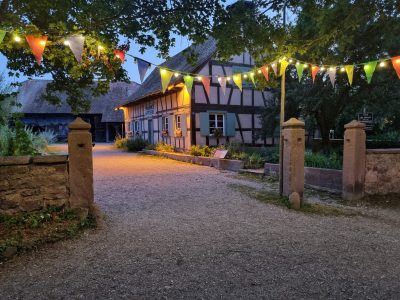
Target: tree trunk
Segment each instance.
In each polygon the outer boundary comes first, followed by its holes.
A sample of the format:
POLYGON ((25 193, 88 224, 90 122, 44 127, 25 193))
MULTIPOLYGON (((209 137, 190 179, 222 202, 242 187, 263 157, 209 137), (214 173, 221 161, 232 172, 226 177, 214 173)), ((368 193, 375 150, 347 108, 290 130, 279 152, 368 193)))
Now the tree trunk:
POLYGON ((330 137, 329 139, 330 127, 328 123, 326 122, 324 117, 319 115, 316 115, 316 120, 320 131, 321 137, 322 147, 322 151, 325 153, 329 152, 330 148, 330 137))

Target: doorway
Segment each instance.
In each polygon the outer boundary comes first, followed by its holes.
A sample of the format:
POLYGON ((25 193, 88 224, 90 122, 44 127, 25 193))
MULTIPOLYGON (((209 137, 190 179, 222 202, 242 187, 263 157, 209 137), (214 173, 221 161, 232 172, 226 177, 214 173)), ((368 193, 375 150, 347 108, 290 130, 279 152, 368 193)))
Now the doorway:
POLYGON ((148 121, 148 140, 149 144, 153 144, 154 142, 154 136, 153 121, 154 120, 150 119, 148 121))

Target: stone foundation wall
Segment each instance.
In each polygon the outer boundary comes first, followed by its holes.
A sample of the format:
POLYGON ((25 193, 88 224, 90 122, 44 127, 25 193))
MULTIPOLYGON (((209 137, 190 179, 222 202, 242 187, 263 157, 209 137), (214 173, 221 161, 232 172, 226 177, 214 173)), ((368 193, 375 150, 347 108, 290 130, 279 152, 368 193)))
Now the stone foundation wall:
POLYGON ((365 187, 364 185, 365 193, 370 195, 377 194, 383 195, 385 194, 400 193, 400 149, 378 149, 374 150, 370 149, 366 151, 365 187))
POLYGON ((4 157, 0 157, 0 213, 4 213, 11 214, 20 211, 30 211, 37 210, 50 205, 60 206, 68 204, 70 192, 69 187, 68 156, 64 155, 55 155, 53 156, 37 156, 33 157, 29 156, 4 157))

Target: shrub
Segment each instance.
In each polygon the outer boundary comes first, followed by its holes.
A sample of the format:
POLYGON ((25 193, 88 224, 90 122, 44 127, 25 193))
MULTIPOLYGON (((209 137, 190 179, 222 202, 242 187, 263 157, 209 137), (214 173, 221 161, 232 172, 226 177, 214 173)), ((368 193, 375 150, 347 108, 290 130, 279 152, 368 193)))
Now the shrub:
POLYGON ((211 148, 210 147, 206 145, 207 146, 199 146, 195 145, 191 147, 189 153, 194 156, 199 156, 208 157, 212 156, 215 151, 215 149, 211 148))
POLYGON ((128 139, 126 143, 126 147, 128 151, 133 152, 135 152, 143 150, 148 144, 149 143, 145 140, 141 138, 137 138, 133 139, 128 139))
POLYGON ((119 135, 117 135, 114 143, 114 146, 119 149, 126 149, 128 140, 127 138, 123 138, 119 135))
POLYGON ((14 149, 15 136, 15 132, 12 130, 7 126, 0 126, 0 156, 9 156, 13 155, 14 149))
POLYGON ((167 144, 163 142, 160 142, 156 144, 154 149, 157 151, 164 152, 175 152, 176 150, 174 146, 167 144))
POLYGON ((310 167, 322 168, 333 169, 342 169, 342 159, 337 153, 333 152, 327 156, 321 153, 316 153, 306 152, 305 155, 305 166, 310 167))
POLYGON ((28 130, 24 126, 21 120, 20 119, 16 119, 15 124, 15 132, 14 155, 34 155, 38 153, 39 152, 35 150, 33 142, 33 135, 32 131, 28 130))
POLYGON ((250 155, 246 154, 243 160, 244 162, 244 167, 250 169, 254 169, 263 168, 265 163, 265 159, 262 157, 261 153, 255 152, 251 154, 250 155))

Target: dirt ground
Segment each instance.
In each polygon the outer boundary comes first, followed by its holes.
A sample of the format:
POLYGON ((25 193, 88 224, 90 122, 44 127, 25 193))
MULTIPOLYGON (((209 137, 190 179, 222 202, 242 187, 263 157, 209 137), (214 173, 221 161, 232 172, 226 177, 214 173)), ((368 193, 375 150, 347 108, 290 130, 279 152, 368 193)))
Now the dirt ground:
POLYGON ((107 216, 105 227, 80 238, 47 246, 4 263, 0 267, 0 299, 13 299, 81 298, 88 299, 176 299, 185 298, 218 299, 257 298, 302 299, 319 298, 391 299, 400 297, 400 228, 398 223, 380 218, 357 216, 325 216, 298 212, 258 201, 231 187, 240 184, 259 189, 263 183, 238 178, 232 173, 160 158, 120 152, 105 145, 96 145, 94 157, 95 183, 95 197, 98 205, 107 216))

